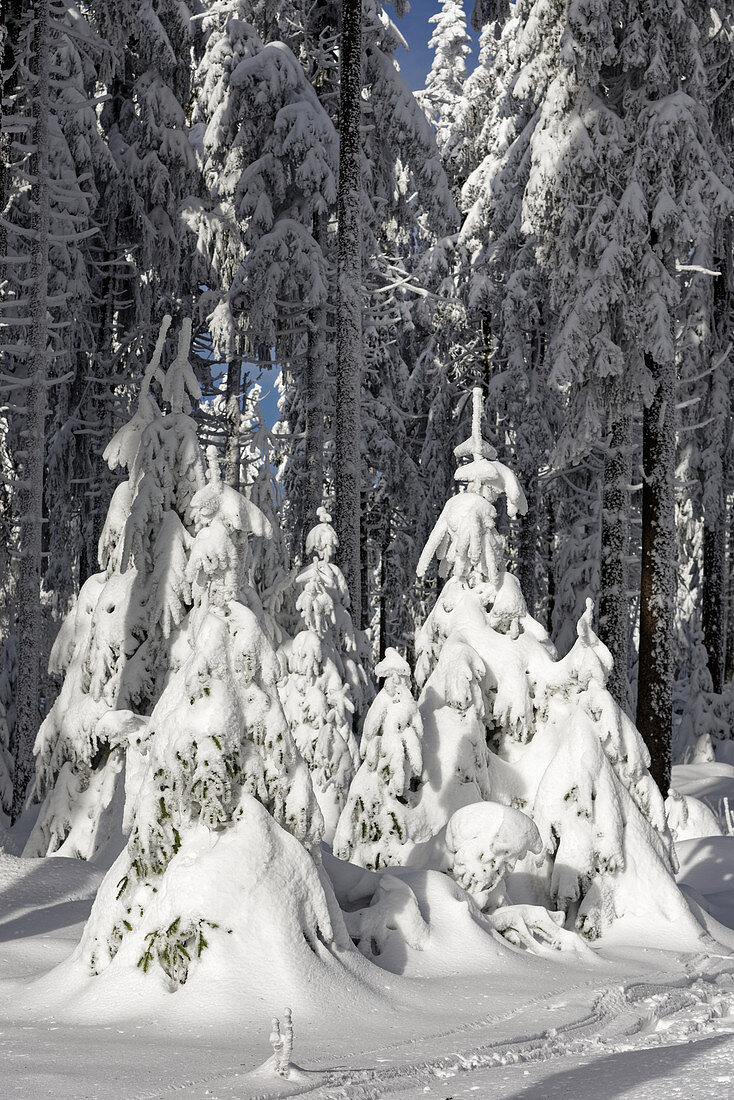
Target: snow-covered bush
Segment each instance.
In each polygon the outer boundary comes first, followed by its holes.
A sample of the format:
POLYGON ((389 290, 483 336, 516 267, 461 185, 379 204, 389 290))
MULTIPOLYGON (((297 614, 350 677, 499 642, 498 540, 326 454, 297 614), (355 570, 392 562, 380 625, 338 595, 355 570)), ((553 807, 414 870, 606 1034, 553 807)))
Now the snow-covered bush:
POLYGON ((410 807, 415 801, 422 771, 422 723, 410 686, 411 675, 409 666, 394 649, 388 648, 384 658, 375 668, 376 677, 385 680, 382 689, 374 700, 365 720, 360 748, 363 762, 353 781, 336 832, 333 850, 338 857, 371 869, 404 863, 410 848, 410 807))
POLYGON ((280 648, 280 656, 287 673, 281 692, 284 707, 294 738, 311 771, 316 793, 325 819, 326 839, 330 841, 360 759, 353 728, 355 716, 362 711, 367 695, 367 680, 359 658, 356 634, 349 611, 349 596, 343 575, 333 559, 338 543, 328 512, 321 507, 318 524, 308 533, 305 552, 313 560, 298 573, 295 583, 299 593, 295 604, 300 614, 302 628, 280 648))

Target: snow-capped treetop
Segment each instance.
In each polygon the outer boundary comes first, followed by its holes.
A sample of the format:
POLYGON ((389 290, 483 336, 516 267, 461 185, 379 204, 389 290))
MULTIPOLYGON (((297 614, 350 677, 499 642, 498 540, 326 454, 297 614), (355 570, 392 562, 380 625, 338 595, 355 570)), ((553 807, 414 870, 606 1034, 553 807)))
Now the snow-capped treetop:
POLYGON ((162 389, 162 396, 170 405, 172 414, 189 413, 193 407, 192 403, 197 403, 202 397, 201 389, 189 360, 192 325, 191 318, 184 318, 179 335, 177 356, 171 364, 166 373, 162 389))
POLYGON ((323 506, 316 511, 319 523, 312 528, 307 535, 305 547, 307 556, 311 556, 329 564, 335 557, 338 546, 338 537, 335 530, 331 524, 331 515, 323 506))
POLYGON ((388 647, 383 658, 375 667, 376 678, 385 680, 384 689, 402 681, 410 682, 411 672, 410 667, 396 649, 388 647))
POLYGON ((493 503, 501 493, 506 493, 508 513, 512 516, 525 513, 527 505, 523 491, 513 472, 497 459, 495 449, 483 439, 481 430, 483 401, 480 387, 473 390, 472 436, 456 448, 454 453, 457 458, 470 458, 469 462, 458 467, 454 479, 466 485, 466 490, 448 500, 428 540, 419 560, 417 571, 419 578, 424 575, 433 557, 438 557, 440 576, 445 577, 451 572, 455 578, 495 582, 504 569, 504 548, 496 527, 496 510, 493 503))
POLYGON ((103 459, 112 470, 120 467, 130 471, 140 445, 140 437, 143 430, 160 412, 158 404, 150 391, 151 382, 156 381, 162 388, 165 378, 165 373, 160 366, 161 357, 171 319, 170 314, 166 314, 162 320, 154 351, 141 379, 137 410, 129 422, 122 426, 107 445, 103 453, 103 459))
POLYGON ((441 10, 432 16, 428 22, 437 24, 428 44, 435 54, 426 83, 426 89, 420 99, 436 128, 436 136, 439 149, 443 154, 452 144, 456 123, 461 111, 466 69, 465 59, 471 51, 471 41, 467 32, 465 15, 463 4, 454 0, 443 0, 441 10))

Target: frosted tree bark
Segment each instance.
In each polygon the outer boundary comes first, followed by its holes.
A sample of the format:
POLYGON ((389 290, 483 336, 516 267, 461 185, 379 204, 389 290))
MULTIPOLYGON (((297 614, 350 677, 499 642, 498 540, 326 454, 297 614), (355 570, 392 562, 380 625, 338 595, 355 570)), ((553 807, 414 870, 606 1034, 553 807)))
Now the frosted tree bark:
POLYGON ((702 625, 709 670, 715 692, 722 692, 727 654, 727 610, 728 590, 726 580, 726 513, 725 480, 729 457, 728 452, 731 424, 729 387, 730 371, 727 354, 722 352, 729 340, 731 314, 728 265, 727 258, 731 248, 730 233, 725 233, 727 247, 715 262, 722 274, 714 281, 712 301, 711 329, 715 336, 711 353, 711 372, 704 421, 708 421, 705 434, 711 454, 706 456, 703 478, 703 558, 702 625))
POLYGON ((722 494, 720 508, 713 524, 704 523, 703 540, 703 593, 702 624, 709 669, 715 693, 723 690, 726 656, 726 611, 725 600, 727 596, 725 566, 726 520, 722 494))
POLYGON ((238 492, 240 487, 241 451, 241 411, 242 367, 240 358, 236 357, 228 363, 225 397, 226 438, 225 451, 225 482, 238 492))
POLYGON ((729 680, 734 678, 734 501, 727 495, 725 514, 725 522, 728 527, 728 572, 725 581, 724 595, 727 600, 725 679, 729 680))
MULTIPOLYGON (((10 180, 8 169, 10 158, 10 149, 11 135, 6 132, 2 125, 4 102, 14 96, 18 81, 17 57, 16 52, 25 4, 25 0, 0 0, 0 10, 2 25, 0 29, 0 74, 2 78, 0 82, 0 213, 4 214, 8 205, 10 180)), ((0 284, 4 281, 7 249, 7 232, 5 226, 0 223, 0 284)))
POLYGON ((25 385, 26 427, 18 493, 19 515, 19 559, 17 599, 19 614, 14 780, 12 819, 16 820, 22 810, 33 769, 32 749, 39 721, 39 687, 40 683, 42 524, 48 329, 47 305, 49 246, 49 134, 48 130, 50 73, 49 0, 36 0, 32 71, 34 82, 31 113, 33 152, 30 163, 32 183, 31 199, 32 211, 31 279, 29 291, 30 337, 25 385))
POLYGON ((536 573, 537 543, 539 522, 538 501, 538 466, 532 469, 527 467, 522 471, 521 478, 527 501, 527 513, 519 520, 518 557, 518 579, 530 613, 534 616, 537 610, 537 578, 536 573))
POLYGON ((339 540, 339 562, 349 590, 352 618, 358 625, 361 621, 360 508, 360 416, 362 360, 361 289, 361 172, 360 157, 362 0, 343 0, 342 7, 340 81, 340 144, 338 200, 338 275, 336 321, 336 442, 335 465, 336 497, 336 528, 339 540))
POLYGON ((648 358, 647 365, 657 383, 654 398, 643 414, 643 467, 639 666, 637 724, 651 755, 650 771, 665 798, 670 787, 673 678, 673 634, 675 579, 675 539, 673 482, 675 455, 674 395, 674 363, 657 364, 648 358))
POLYGON ((605 461, 602 500, 600 594, 600 637, 609 649, 614 661, 614 667, 607 683, 608 689, 623 710, 628 708, 628 639, 629 635, 628 560, 629 550, 630 418, 627 411, 619 411, 618 407, 611 414, 612 423, 607 456, 605 461))
MULTIPOLYGON (((326 303, 310 310, 306 371, 305 400, 305 426, 306 430, 305 451, 306 479, 303 532, 304 548, 306 535, 317 522, 317 511, 322 502, 324 481, 323 456, 324 430, 324 393, 326 376, 325 363, 327 353, 325 336, 327 321, 326 303)), ((325 253, 326 247, 326 228, 324 218, 317 214, 313 220, 313 236, 325 253)))

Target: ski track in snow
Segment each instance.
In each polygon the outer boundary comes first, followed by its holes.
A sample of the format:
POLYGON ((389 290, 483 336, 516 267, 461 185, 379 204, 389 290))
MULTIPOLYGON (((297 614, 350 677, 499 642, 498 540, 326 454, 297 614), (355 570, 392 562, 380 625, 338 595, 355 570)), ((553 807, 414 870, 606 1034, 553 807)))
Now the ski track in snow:
MULTIPOLYGON (((698 955, 685 962, 686 976, 669 982, 645 980, 619 984, 597 995, 590 1013, 561 1025, 507 1040, 491 1041, 427 1058, 404 1062, 396 1066, 330 1070, 322 1067, 324 1059, 312 1059, 312 1068, 298 1072, 298 1080, 275 1080, 263 1089, 256 1071, 243 1071, 238 1066, 137 1094, 129 1100, 154 1100, 176 1092, 198 1097, 237 1097, 248 1100, 275 1100, 288 1096, 309 1096, 322 1100, 377 1100, 479 1070, 558 1060, 571 1055, 591 1054, 596 1057, 629 1050, 639 1050, 681 1043, 695 1035, 702 1037, 716 1022, 731 1018, 730 1033, 734 1035, 734 966, 716 967, 719 958, 698 955)), ((457 1027, 411 1040, 346 1053, 338 1060, 362 1062, 370 1056, 400 1053, 410 1046, 444 1044, 529 1012, 548 1001, 569 996, 563 989, 544 994, 505 1013, 496 1013, 457 1027)), ((578 985, 573 992, 588 991, 598 984, 598 979, 578 985)))

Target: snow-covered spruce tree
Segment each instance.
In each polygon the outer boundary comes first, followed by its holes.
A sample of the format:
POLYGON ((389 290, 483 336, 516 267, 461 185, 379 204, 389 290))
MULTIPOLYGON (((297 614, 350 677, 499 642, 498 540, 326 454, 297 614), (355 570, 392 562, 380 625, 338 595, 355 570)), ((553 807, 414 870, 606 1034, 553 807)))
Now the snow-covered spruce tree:
POLYGON ((221 481, 215 449, 211 448, 208 481, 189 499, 190 547, 185 570, 193 604, 179 625, 178 666, 171 674, 147 724, 136 735, 137 784, 129 811, 131 828, 128 844, 103 881, 76 956, 96 974, 111 966, 161 970, 174 989, 185 983, 209 947, 221 958, 245 953, 262 969, 266 944, 277 944, 276 954, 285 953, 279 965, 268 953, 267 967, 304 965, 303 956, 336 939, 329 902, 316 867, 323 824, 307 769, 292 737, 278 697, 279 662, 253 609, 258 600, 250 590, 246 545, 252 531, 263 534, 266 520, 252 504, 221 481))
POLYGON ((457 458, 470 460, 459 466, 456 477, 466 488, 448 501, 421 558, 418 572, 424 572, 434 554, 447 581, 420 636, 417 675, 424 685, 419 704, 423 726, 423 778, 411 828, 413 840, 427 842, 446 826, 454 810, 488 798, 531 815, 543 841, 539 857, 526 857, 519 874, 509 874, 504 883, 508 901, 556 907, 587 937, 595 938, 623 914, 686 922, 689 930, 699 934, 673 879, 674 859, 662 798, 648 770, 649 755, 639 734, 605 687, 612 659, 591 628, 591 603, 578 623, 576 643, 564 659, 558 660, 543 628, 528 614, 519 583, 506 569, 494 502, 506 492, 511 510, 522 510, 525 500, 516 479, 481 438, 481 394, 475 390, 472 438, 457 448, 457 458))
MULTIPOLYGON (((711 255, 717 222, 731 204, 724 154, 713 136, 702 46, 708 34, 710 11, 699 4, 638 5, 618 17, 613 4, 596 9, 592 19, 573 8, 558 10, 540 0, 529 8, 526 29, 536 27, 542 11, 553 27, 526 62, 527 73, 539 72, 536 58, 547 57, 547 40, 559 43, 545 70, 546 83, 531 141, 528 181, 523 198, 523 228, 535 235, 538 260, 550 279, 551 300, 558 314, 552 342, 554 380, 570 392, 567 436, 581 438, 579 423, 604 443, 605 485, 602 518, 602 629, 621 666, 628 632, 626 524, 632 402, 643 406, 642 547, 638 724, 651 749, 653 773, 665 794, 669 780, 671 711, 674 530, 673 475, 674 471, 676 343, 681 286, 675 264, 711 255), (618 35, 619 20, 631 31, 618 35), (555 171, 546 171, 552 157, 555 171)), ((621 670, 615 693, 622 700, 621 670)))
POLYGON ((115 490, 100 542, 100 572, 87 580, 59 633, 51 657, 52 672, 64 678, 58 698, 38 733, 36 795, 44 801, 25 854, 42 855, 64 848, 64 853, 90 859, 107 835, 106 815, 124 758, 124 733, 140 725, 136 716, 149 714, 178 658, 174 656, 178 628, 192 601, 186 569, 191 540, 188 508, 193 495, 203 486, 205 469, 197 439, 195 423, 188 414, 189 400, 198 400, 201 392, 188 358, 191 330, 190 320, 183 323, 178 342, 178 352, 164 376, 159 364, 170 319, 167 315, 142 382, 137 410, 131 421, 120 429, 104 452, 109 467, 126 469, 128 476, 115 490), (157 382, 170 411, 163 415, 150 388, 157 382))
POLYGON ((338 540, 328 512, 321 507, 317 526, 310 531, 306 541, 306 555, 313 559, 298 574, 295 581, 299 594, 296 601, 302 628, 278 651, 288 674, 280 694, 294 739, 311 772, 315 790, 325 821, 325 838, 330 844, 351 783, 361 760, 352 727, 360 720, 368 700, 368 684, 360 659, 358 639, 349 609, 349 596, 343 574, 335 562, 338 540))
POLYGON ((321 431, 324 419, 322 387, 313 384, 312 374, 323 372, 325 308, 329 295, 329 274, 326 257, 326 222, 336 200, 338 141, 334 126, 300 62, 283 42, 264 42, 248 19, 252 5, 234 3, 212 7, 203 22, 207 45, 198 67, 194 122, 209 197, 188 207, 187 219, 198 234, 199 248, 207 257, 210 269, 200 306, 209 316, 210 330, 218 351, 228 360, 232 384, 228 393, 233 410, 238 405, 242 353, 257 362, 274 348, 277 360, 288 364, 289 371, 302 375, 311 398, 306 409, 310 435, 305 441, 306 463, 312 470, 305 522, 313 523, 323 484, 321 431))
POLYGON ((418 96, 420 102, 436 129, 437 144, 451 181, 456 180, 456 171, 453 164, 455 150, 457 122, 464 110, 464 86, 466 78, 466 57, 471 53, 471 40, 467 32, 466 16, 463 4, 457 0, 443 0, 440 11, 430 17, 429 22, 436 25, 428 44, 435 53, 424 91, 418 96))
POLYGON ((186 113, 191 95, 191 53, 197 24, 192 22, 190 7, 175 0, 120 0, 114 4, 93 0, 88 5, 90 20, 107 48, 109 63, 104 82, 108 97, 100 112, 100 125, 115 162, 100 198, 105 217, 101 258, 108 273, 99 286, 106 304, 98 318, 111 362, 123 362, 134 353, 139 328, 150 332, 162 306, 175 315, 189 304, 195 283, 197 257, 189 245, 181 213, 183 202, 199 192, 199 170, 188 138, 186 113))
POLYGON ((461 205, 465 215, 457 241, 453 263, 457 287, 466 308, 466 322, 459 338, 465 344, 474 379, 484 384, 504 430, 498 432, 498 448, 508 446, 521 464, 519 472, 527 492, 528 510, 525 518, 512 526, 512 544, 529 607, 534 608, 547 594, 536 592, 538 573, 552 574, 552 563, 539 570, 539 470, 548 463, 558 418, 557 401, 547 387, 547 345, 552 327, 546 281, 537 267, 534 239, 522 230, 522 203, 528 176, 530 142, 556 44, 549 12, 544 10, 526 29, 522 22, 523 7, 514 8, 492 48, 484 36, 478 71, 467 83, 477 85, 471 93, 480 103, 466 104, 457 140, 464 143, 464 171, 470 170, 461 191, 461 205), (525 67, 528 57, 535 57, 536 64, 525 67))
POLYGON ((403 863, 401 851, 409 839, 409 808, 415 800, 422 772, 422 726, 418 708, 411 691, 411 670, 396 650, 388 647, 384 659, 375 666, 375 675, 384 682, 365 719, 360 750, 363 761, 349 789, 347 800, 341 815, 334 840, 334 853, 340 858, 374 870, 403 863))
POLYGON ((265 516, 271 529, 270 537, 255 537, 253 548, 253 582, 262 604, 266 631, 274 645, 280 644, 297 629, 298 612, 293 603, 288 551, 279 521, 283 505, 283 492, 278 477, 278 457, 281 450, 274 432, 268 426, 260 403, 261 391, 259 384, 254 384, 245 398, 241 482, 243 493, 265 516))
MULTIPOLYGON (((363 348, 361 395, 362 468, 361 473, 363 522, 360 533, 364 562, 360 579, 365 599, 365 617, 375 601, 374 585, 383 570, 390 585, 388 616, 381 616, 387 644, 404 640, 407 631, 406 613, 416 552, 413 537, 413 515, 426 491, 419 483, 415 461, 406 442, 405 391, 410 369, 410 320, 407 308, 411 267, 423 240, 445 230, 455 213, 430 124, 397 68, 396 54, 404 40, 381 6, 369 0, 362 5, 362 130, 360 135, 363 182, 360 212, 363 243, 361 288, 363 348), (386 331, 397 332, 396 340, 385 340, 386 331)), ((281 418, 283 434, 292 440, 282 477, 287 499, 287 520, 294 549, 301 550, 303 498, 322 491, 311 471, 308 445, 318 418, 308 416, 313 371, 285 364, 285 390, 281 418)), ((338 53, 340 21, 339 4, 325 0, 300 19, 298 35, 288 35, 287 18, 278 27, 307 70, 320 100, 335 124, 339 123, 338 53)), ((327 485, 333 484, 333 451, 328 442, 334 435, 334 374, 328 338, 321 359, 324 370, 324 478, 327 485)), ((329 233, 325 244, 333 287, 337 259, 334 237, 329 233)), ((319 331, 331 333, 334 319, 329 309, 319 331)))

